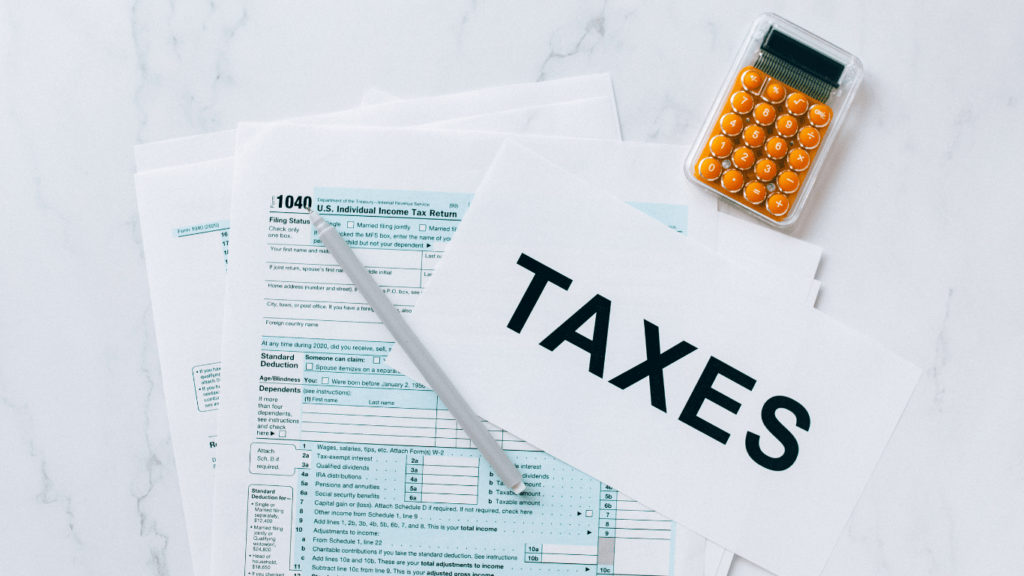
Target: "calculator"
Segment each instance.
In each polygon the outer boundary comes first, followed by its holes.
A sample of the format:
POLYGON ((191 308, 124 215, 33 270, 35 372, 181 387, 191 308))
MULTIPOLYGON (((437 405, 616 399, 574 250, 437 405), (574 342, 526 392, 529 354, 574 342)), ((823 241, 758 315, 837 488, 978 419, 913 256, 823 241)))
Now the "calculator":
POLYGON ((862 78, 863 67, 856 57, 774 14, 764 14, 756 19, 690 154, 688 177, 695 183, 743 208, 772 226, 784 228, 795 223, 807 199, 862 78))

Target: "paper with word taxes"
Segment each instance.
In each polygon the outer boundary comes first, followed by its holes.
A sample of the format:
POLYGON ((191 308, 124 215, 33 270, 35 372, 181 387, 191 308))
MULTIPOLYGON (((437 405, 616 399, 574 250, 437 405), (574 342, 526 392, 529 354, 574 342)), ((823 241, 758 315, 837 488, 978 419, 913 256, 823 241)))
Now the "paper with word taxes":
MULTIPOLYGON (((703 540, 614 489, 569 467, 495 427, 491 428, 525 471, 534 493, 521 500, 509 498, 431 390, 398 375, 382 361, 390 348, 390 336, 315 238, 304 206, 313 205, 355 243, 355 250, 402 312, 411 311, 500 146, 501 137, 406 129, 367 129, 315 126, 242 124, 236 160, 231 219, 232 240, 225 309, 222 392, 212 550, 214 573, 338 572, 387 567, 409 572, 446 567, 426 563, 477 560, 485 574, 525 571, 547 574, 587 573, 678 576, 698 573, 703 540), (697 559, 697 570, 676 571, 682 556, 697 559)), ((673 234, 698 232, 715 214, 713 205, 682 203, 673 175, 680 168, 675 147, 539 137, 519 140, 609 187, 637 207, 662 219, 673 234)), ((785 280, 784 284, 806 292, 809 279, 785 280)))
MULTIPOLYGON (((780 297, 763 280, 651 220, 529 151, 510 143, 504 148, 476 194, 471 208, 409 323, 478 414, 587 473, 600 478, 683 525, 780 576, 811 576, 820 573, 903 411, 921 370, 812 308, 780 297)), ((411 364, 396 348, 388 363, 415 379, 411 364)))

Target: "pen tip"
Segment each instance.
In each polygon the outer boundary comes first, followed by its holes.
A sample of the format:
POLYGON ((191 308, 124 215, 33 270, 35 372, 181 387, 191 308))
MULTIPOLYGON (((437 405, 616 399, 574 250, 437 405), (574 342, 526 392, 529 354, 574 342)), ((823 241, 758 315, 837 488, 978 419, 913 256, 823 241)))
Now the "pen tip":
POLYGON ((524 483, 523 482, 519 482, 510 488, 516 495, 520 494, 524 491, 526 487, 524 483))

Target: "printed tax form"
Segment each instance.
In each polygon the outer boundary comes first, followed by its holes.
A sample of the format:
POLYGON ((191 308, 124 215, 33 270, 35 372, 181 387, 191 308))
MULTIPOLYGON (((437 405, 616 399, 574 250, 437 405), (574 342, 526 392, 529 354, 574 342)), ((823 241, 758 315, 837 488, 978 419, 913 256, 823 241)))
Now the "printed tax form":
MULTIPOLYGON (((237 498, 227 496, 217 513, 242 530, 241 546, 217 543, 216 554, 229 545, 236 551, 224 560, 248 557, 273 527, 295 536, 295 546, 278 546, 246 565, 231 567, 259 573, 286 566, 301 572, 371 566, 405 572, 462 570, 479 565, 484 574, 522 566, 537 572, 571 573, 602 569, 622 573, 672 574, 673 525, 511 436, 495 431, 505 450, 513 450, 534 492, 526 497, 531 507, 509 507, 499 484, 429 389, 409 386, 378 361, 390 345, 366 306, 359 306, 341 273, 327 261, 326 266, 292 267, 285 263, 255 284, 277 294, 256 312, 271 322, 258 342, 260 370, 270 371, 254 397, 253 416, 267 419, 265 427, 243 446, 244 474, 255 479, 241 489, 242 515, 227 516, 237 498), (597 517, 602 496, 647 529, 625 530, 618 550, 598 550, 597 517), (299 374, 299 385, 309 391, 308 406, 295 407, 275 402, 291 385, 286 374, 299 374), (332 318, 322 329, 304 333, 286 319, 311 313, 332 318), (287 492, 294 495, 286 517, 261 505, 287 492), (265 530, 245 529, 249 511, 281 521, 265 530), (562 502, 543 501, 535 492, 543 485, 562 502), (303 420, 298 428, 282 421, 293 415, 303 420), (290 460, 280 467, 272 459, 280 456, 290 460), (309 470, 302 469, 302 455, 308 455, 309 470), (281 442, 281 432, 299 442, 281 442), (317 555, 316 549, 338 551, 317 555)), ((346 205, 332 208, 330 217, 348 213, 340 230, 359 230, 360 237, 395 238, 395 243, 378 248, 364 246, 360 255, 392 294, 410 303, 453 233, 471 196, 463 192, 412 192, 361 188, 323 189, 321 194, 346 205), (420 214, 400 208, 413 205, 420 214)), ((288 234, 287 198, 280 209, 267 213, 267 222, 283 229, 265 234, 288 234)), ((273 261, 301 261, 300 246, 279 241, 273 261)), ((222 414, 222 439, 231 426, 227 412, 222 414)), ((358 139, 351 149, 366 148, 358 139)), ((232 451, 229 439, 221 453, 232 451)), ((230 474, 230 463, 218 475, 230 474)))
MULTIPOLYGON (((231 182, 233 171, 233 157, 143 172, 137 174, 138 197, 164 385, 194 569, 198 575, 208 572, 210 519, 216 439, 216 418, 220 395, 220 350, 223 309, 224 276, 227 264, 231 182)), ((510 110, 492 115, 449 119, 465 127, 557 131, 567 136, 592 136, 600 133, 609 138, 618 138, 617 117, 608 95, 598 97, 510 110)), ((396 118, 410 118, 401 104, 358 113, 360 121, 394 123, 396 118)), ((542 83, 533 88, 549 100, 579 95, 579 88, 569 81, 558 83, 542 83)), ((150 147, 163 147, 164 142, 139 147, 143 162, 158 165, 173 158, 154 153, 150 147)), ((501 93, 493 90, 484 95, 486 105, 496 108, 516 105, 501 93)), ((461 95, 431 99, 434 108, 454 110, 448 100, 466 101, 461 95)), ((415 106, 426 118, 437 119, 441 113, 419 101, 415 106)), ((200 146, 209 135, 185 139, 200 146)), ((600 83, 586 90, 603 89, 600 83)), ((434 124, 444 128, 445 120, 434 124)))

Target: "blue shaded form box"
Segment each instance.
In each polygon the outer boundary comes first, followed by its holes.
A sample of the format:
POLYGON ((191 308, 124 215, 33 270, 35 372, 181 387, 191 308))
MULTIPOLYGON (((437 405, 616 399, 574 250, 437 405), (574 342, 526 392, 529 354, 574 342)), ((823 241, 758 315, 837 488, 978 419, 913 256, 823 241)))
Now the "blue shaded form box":
POLYGON ((686 235, 688 228, 688 210, 686 205, 676 205, 638 202, 628 202, 627 204, 660 222, 668 227, 686 235))

